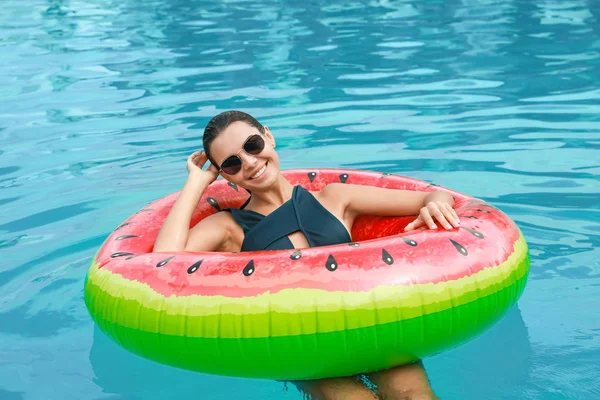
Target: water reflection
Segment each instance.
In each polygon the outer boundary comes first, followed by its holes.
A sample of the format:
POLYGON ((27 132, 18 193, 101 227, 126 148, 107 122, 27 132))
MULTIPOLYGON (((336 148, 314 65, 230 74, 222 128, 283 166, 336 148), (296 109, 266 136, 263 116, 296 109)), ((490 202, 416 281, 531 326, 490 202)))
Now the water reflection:
POLYGON ((496 325, 479 337, 460 347, 429 359, 425 363, 430 378, 440 399, 499 399, 522 398, 521 394, 530 378, 534 356, 532 345, 530 341, 528 331, 518 307, 513 307, 496 325))
POLYGON ((255 380, 208 375, 182 370, 162 365, 139 357, 130 353, 119 347, 98 329, 94 326, 93 343, 90 351, 89 358, 95 376, 94 383, 102 388, 103 393, 118 395, 128 399, 140 399, 146 400, 172 398, 189 399, 201 398, 206 399, 251 399, 256 400, 268 398, 279 399, 300 399, 298 392, 293 388, 286 392, 282 383, 263 380, 255 380))
MULTIPOLYGON (((0 395, 36 397, 37 390, 13 377, 30 376, 51 381, 75 379, 88 365, 82 360, 87 354, 88 332, 74 330, 78 320, 90 322, 81 300, 81 282, 94 250, 117 224, 149 201, 181 188, 186 155, 199 148, 202 129, 210 117, 222 110, 236 108, 248 111, 273 128, 281 151, 282 167, 353 167, 399 173, 438 183, 488 200, 509 213, 521 227, 532 249, 532 276, 520 305, 524 313, 513 312, 486 336, 427 363, 436 387, 453 399, 459 381, 470 391, 460 398, 487 399, 488 367, 507 382, 504 394, 518 389, 546 399, 577 381, 582 398, 600 398, 589 378, 600 373, 590 366, 598 348, 594 299, 599 283, 600 233, 593 223, 598 217, 598 146, 600 6, 586 0, 489 1, 453 0, 417 1, 362 0, 337 4, 189 0, 91 0, 6 0, 0 18, 0 81, 1 198, 0 239, 4 263, 0 268, 0 311, 6 331, 1 342, 19 362, 0 364, 0 395), (54 340, 83 343, 71 356, 57 359, 55 369, 28 359, 29 350, 55 346, 54 340), (50 336, 39 330, 38 321, 49 327, 50 336), (509 363, 523 358, 524 368, 509 363), (504 339, 514 333, 514 347, 504 339), (501 342, 509 356, 494 347, 501 342), (546 354, 561 354, 568 362, 546 354)), ((227 398, 228 393, 266 398, 296 397, 273 382, 208 377, 155 365, 120 351, 96 330, 90 356, 99 385, 115 395, 130 398, 192 394, 227 398)), ((69 387, 57 388, 57 398, 67 398, 73 393, 97 393, 85 376, 69 387)))

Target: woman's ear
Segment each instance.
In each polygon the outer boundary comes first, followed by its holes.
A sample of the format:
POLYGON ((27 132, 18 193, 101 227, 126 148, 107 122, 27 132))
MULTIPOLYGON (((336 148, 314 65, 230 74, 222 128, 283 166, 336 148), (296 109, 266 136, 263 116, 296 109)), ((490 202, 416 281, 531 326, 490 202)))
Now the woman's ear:
POLYGON ((267 138, 271 144, 274 149, 276 145, 276 143, 275 138, 274 138, 269 129, 267 126, 264 126, 264 133, 267 138))

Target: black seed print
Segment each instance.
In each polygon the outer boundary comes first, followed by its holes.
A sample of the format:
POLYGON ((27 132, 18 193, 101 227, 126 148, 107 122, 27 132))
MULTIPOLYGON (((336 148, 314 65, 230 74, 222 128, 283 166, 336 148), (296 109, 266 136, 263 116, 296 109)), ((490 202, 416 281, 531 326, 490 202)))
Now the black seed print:
POLYGON ((477 209, 474 211, 476 211, 489 214, 491 213, 490 211, 481 209, 477 209))
POLYGON ((254 263, 254 261, 252 260, 244 267, 243 272, 244 276, 248 276, 252 275, 255 270, 254 263))
POLYGON ((115 258, 120 257, 136 255, 134 253, 126 252, 118 252, 111 254, 110 258, 115 258))
POLYGON ((381 175, 382 178, 385 177, 393 175, 390 173, 382 173, 382 177, 381 175))
POLYGON ((157 263, 156 267, 159 268, 163 266, 169 262, 169 261, 175 257, 176 256, 171 256, 163 260, 158 263, 157 263))
POLYGON ((130 260, 136 257, 138 255, 133 255, 128 257, 124 260, 130 260))
POLYGON ((235 184, 231 182, 228 182, 228 185, 234 189, 234 190, 239 191, 238 186, 235 184))
POLYGON ((478 220, 479 218, 475 216, 470 216, 471 215, 467 216, 461 216, 461 218, 468 218, 478 220))
POLYGON ((475 236, 481 239, 485 238, 484 237, 484 235, 477 231, 466 227, 461 227, 464 229, 475 236))
POLYGON ((122 228, 127 226, 132 225, 132 222, 126 222, 128 223, 124 223, 120 225, 116 228, 113 230, 116 231, 122 229, 122 228))
POLYGON ((346 183, 346 182, 348 178, 348 174, 341 174, 340 176, 339 174, 339 178, 341 182, 342 183, 346 183))
POLYGON ((468 251, 462 245, 451 239, 450 240, 459 253, 463 255, 463 256, 467 256, 468 255, 468 251))
POLYGON ((392 265, 394 262, 394 260, 392 256, 384 249, 382 249, 382 260, 388 265, 392 265))
POLYGON ((412 239, 411 239, 407 237, 402 237, 402 240, 407 244, 414 247, 415 246, 417 246, 417 242, 412 239))
POLYGON ((197 271, 202 263, 203 261, 203 259, 201 259, 188 268, 187 273, 190 274, 191 274, 197 271))
POLYGON ((291 254, 290 259, 295 260, 296 260, 300 259, 302 255, 300 250, 297 250, 291 254))
POLYGON ((314 180, 316 176, 316 172, 310 172, 307 174, 310 182, 312 183, 314 180))
POLYGON ((360 247, 360 244, 355 242, 352 242, 348 244, 350 247, 360 247))
POLYGON ((121 240, 133 238, 138 238, 138 236, 134 235, 123 235, 118 237, 114 240, 120 241, 121 240))
POLYGON ((433 186, 434 187, 439 187, 440 185, 434 183, 430 183, 427 187, 428 188, 433 186))
POLYGON ((221 211, 220 207, 218 203, 214 198, 210 197, 208 197, 207 200, 208 203, 212 206, 218 211, 221 211))
POLYGON ((332 255, 329 255, 326 262, 326 268, 330 271, 335 271, 338 267, 338 265, 335 259, 332 255))

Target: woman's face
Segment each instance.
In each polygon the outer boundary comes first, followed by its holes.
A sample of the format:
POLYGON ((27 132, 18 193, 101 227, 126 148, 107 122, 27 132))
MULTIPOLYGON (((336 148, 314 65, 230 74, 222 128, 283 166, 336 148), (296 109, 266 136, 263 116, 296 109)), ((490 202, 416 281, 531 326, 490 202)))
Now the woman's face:
POLYGON ((274 149, 275 141, 268 128, 264 127, 265 132, 262 136, 259 131, 254 127, 242 121, 238 121, 231 124, 216 137, 210 146, 211 156, 220 169, 222 163, 230 156, 236 155, 240 158, 242 163, 240 171, 233 175, 221 172, 222 176, 229 181, 237 185, 250 190, 258 190, 267 188, 277 181, 279 173, 279 159, 274 149), (244 144, 249 137, 259 134, 265 143, 264 149, 259 154, 255 155, 250 154, 243 150, 244 144))

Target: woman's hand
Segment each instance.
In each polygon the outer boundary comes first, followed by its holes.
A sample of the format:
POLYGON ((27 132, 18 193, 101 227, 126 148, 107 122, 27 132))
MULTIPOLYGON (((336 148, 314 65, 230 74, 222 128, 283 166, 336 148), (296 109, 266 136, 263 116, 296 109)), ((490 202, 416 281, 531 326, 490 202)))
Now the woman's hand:
POLYGON ((209 184, 215 181, 218 177, 219 173, 217 169, 208 159, 208 157, 205 152, 201 151, 197 151, 190 155, 187 160, 186 167, 190 176, 194 176, 199 177, 206 180, 209 184), (206 163, 209 162, 209 167, 205 170, 202 169, 206 163))
POLYGON ((420 210, 419 215, 415 220, 407 225, 404 230, 409 231, 416 229, 426 224, 431 229, 436 229, 435 219, 446 229, 452 229, 452 225, 457 229, 460 225, 459 219, 453 207, 448 203, 441 201, 430 201, 420 210))

